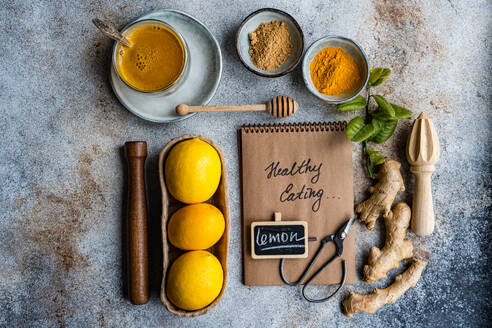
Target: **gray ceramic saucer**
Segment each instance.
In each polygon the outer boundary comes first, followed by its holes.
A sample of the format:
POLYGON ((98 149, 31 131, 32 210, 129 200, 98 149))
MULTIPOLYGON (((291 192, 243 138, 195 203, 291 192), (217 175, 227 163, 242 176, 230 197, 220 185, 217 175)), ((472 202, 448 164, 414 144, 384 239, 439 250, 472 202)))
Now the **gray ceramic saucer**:
POLYGON ((192 105, 206 105, 214 95, 219 84, 222 72, 222 57, 219 44, 207 27, 193 17, 181 11, 162 9, 145 14, 128 24, 147 19, 157 19, 165 22, 178 31, 184 38, 188 46, 190 54, 190 65, 187 77, 173 93, 168 95, 157 95, 139 92, 134 90, 121 81, 116 74, 113 66, 111 66, 110 81, 115 94, 124 107, 137 116, 149 121, 163 123, 179 121, 194 115, 178 116, 175 111, 175 107, 182 103, 192 105))

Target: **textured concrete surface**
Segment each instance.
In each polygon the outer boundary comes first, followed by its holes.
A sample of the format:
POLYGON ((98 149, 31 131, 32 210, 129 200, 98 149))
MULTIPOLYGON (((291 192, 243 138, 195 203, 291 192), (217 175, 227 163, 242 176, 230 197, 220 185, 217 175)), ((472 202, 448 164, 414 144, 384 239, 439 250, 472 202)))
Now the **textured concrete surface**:
MULTIPOLYGON (((319 327, 386 327, 409 326, 423 327, 488 326, 491 318, 490 248, 491 186, 491 89, 490 76, 491 2, 482 0, 396 1, 218 1, 0 1, 0 132, 0 209, 0 326, 221 327, 319 327), (261 103, 278 94, 290 95, 301 104, 300 112, 283 122, 349 120, 355 113, 339 113, 310 94, 304 86, 299 68, 288 76, 271 80, 255 76, 243 68, 235 54, 234 34, 243 17, 262 7, 275 7, 293 14, 305 32, 306 46, 322 36, 334 33, 352 38, 362 45, 374 66, 390 67, 394 72, 388 83, 377 90, 394 102, 404 104, 416 113, 425 110, 434 121, 440 137, 442 153, 433 181, 437 225, 433 235, 424 239, 408 233, 417 248, 433 256, 419 284, 393 305, 382 308, 374 315, 360 314, 348 319, 341 312, 340 302, 350 290, 369 292, 373 286, 386 286, 392 278, 370 285, 360 281, 362 268, 371 245, 382 245, 382 222, 370 233, 360 224, 356 224, 358 284, 343 289, 336 299, 324 304, 309 304, 302 300, 299 288, 279 287, 251 288, 241 284, 240 205, 236 129, 245 123, 275 122, 263 113, 198 115, 179 124, 161 125, 146 122, 130 114, 118 103, 109 86, 107 76, 111 41, 103 37, 89 21, 95 16, 109 18, 121 26, 131 19, 155 8, 173 8, 186 11, 204 22, 216 36, 223 50, 224 62, 223 80, 211 104, 261 103), (228 163, 232 220, 228 287, 221 303, 206 315, 191 319, 175 317, 166 311, 158 297, 161 264, 159 227, 160 195, 156 179, 158 151, 172 138, 187 133, 199 133, 211 138, 224 149, 228 163), (152 298, 146 306, 132 306, 126 298, 122 254, 126 239, 122 232, 125 167, 121 153, 123 142, 137 139, 149 141, 150 154, 146 164, 149 186, 151 236, 152 298)), ((377 149, 402 161, 408 190, 399 198, 411 201, 412 183, 404 157, 404 145, 411 121, 401 123, 395 136, 377 149)), ((354 146, 355 200, 362 200, 369 182, 360 164, 360 146, 354 146)), ((391 278, 404 269, 403 265, 390 273, 391 278)))

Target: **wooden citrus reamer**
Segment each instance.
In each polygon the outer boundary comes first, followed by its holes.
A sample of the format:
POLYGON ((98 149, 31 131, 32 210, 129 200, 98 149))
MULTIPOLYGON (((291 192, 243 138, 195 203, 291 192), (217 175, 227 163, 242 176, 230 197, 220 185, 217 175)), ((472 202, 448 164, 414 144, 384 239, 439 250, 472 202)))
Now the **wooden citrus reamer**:
POLYGON ((408 138, 406 152, 407 159, 410 164, 410 171, 414 174, 415 180, 412 211, 411 229, 418 235, 422 236, 431 234, 433 232, 435 223, 432 199, 431 180, 431 176, 435 169, 434 164, 438 161, 440 153, 439 141, 436 131, 432 122, 423 111, 415 121, 412 130, 408 138))
POLYGON ((176 107, 176 113, 179 115, 186 115, 193 112, 225 112, 248 111, 266 111, 271 115, 277 117, 286 117, 295 113, 298 108, 298 104, 293 98, 282 96, 278 96, 265 104, 246 105, 224 106, 190 106, 185 104, 181 104, 176 107))

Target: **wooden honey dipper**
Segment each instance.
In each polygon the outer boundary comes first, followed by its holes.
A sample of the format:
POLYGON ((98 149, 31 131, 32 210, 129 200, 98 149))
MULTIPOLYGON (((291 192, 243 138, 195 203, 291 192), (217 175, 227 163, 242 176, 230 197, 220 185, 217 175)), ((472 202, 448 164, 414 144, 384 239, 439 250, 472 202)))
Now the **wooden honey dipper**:
POLYGON ((298 104, 293 98, 282 96, 278 96, 265 104, 246 105, 224 106, 190 106, 185 104, 181 104, 176 107, 176 113, 182 116, 194 112, 224 112, 247 111, 266 111, 271 115, 280 118, 292 115, 298 110, 298 104))
POLYGON ((418 235, 424 236, 432 233, 434 229, 434 214, 432 198, 431 181, 431 176, 435 169, 434 164, 438 161, 440 154, 439 142, 436 131, 432 122, 423 111, 415 121, 411 132, 408 138, 406 152, 407 159, 410 165, 410 170, 415 177, 414 193, 413 197, 412 210, 411 229, 418 235))

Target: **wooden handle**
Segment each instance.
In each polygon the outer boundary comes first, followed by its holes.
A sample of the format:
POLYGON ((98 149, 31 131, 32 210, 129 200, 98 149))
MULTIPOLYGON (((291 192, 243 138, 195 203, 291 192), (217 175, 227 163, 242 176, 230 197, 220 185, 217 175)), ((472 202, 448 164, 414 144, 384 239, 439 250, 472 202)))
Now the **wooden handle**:
POLYGON ((148 243, 147 230, 147 208, 145 188, 144 167, 145 161, 147 154, 147 146, 146 142, 140 141, 134 142, 125 142, 125 148, 128 164, 128 202, 127 206, 128 212, 128 249, 129 283, 130 299, 133 304, 141 305, 147 303, 149 299, 148 243))
POLYGON ((411 227, 412 231, 418 235, 423 236, 430 235, 433 231, 435 222, 432 197, 431 184, 431 177, 433 170, 422 170, 421 168, 411 167, 411 171, 415 177, 415 181, 413 198, 411 227))
POLYGON ((185 104, 181 104, 176 107, 176 112, 180 115, 185 115, 194 112, 226 112, 249 111, 266 111, 266 105, 262 104, 252 105, 247 105, 225 106, 190 106, 185 104))

